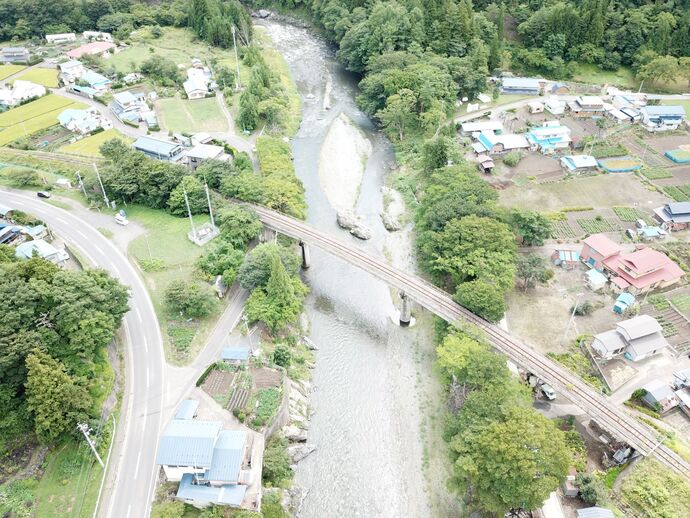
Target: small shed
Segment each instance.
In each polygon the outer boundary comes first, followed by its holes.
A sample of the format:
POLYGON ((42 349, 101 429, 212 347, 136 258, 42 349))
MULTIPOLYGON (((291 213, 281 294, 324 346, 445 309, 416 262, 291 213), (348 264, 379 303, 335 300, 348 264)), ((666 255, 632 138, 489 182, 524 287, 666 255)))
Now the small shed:
POLYGON ((579 492, 579 488, 576 482, 577 471, 574 467, 570 467, 570 468, 563 485, 563 492, 564 496, 572 498, 577 497, 579 492))
POLYGON ((653 380, 642 387, 646 392, 643 399, 650 407, 663 413, 664 413, 678 406, 679 402, 674 392, 668 384, 658 379, 657 380, 653 380))
POLYGON ((199 400, 187 399, 181 402, 173 419, 178 419, 187 420, 192 419, 196 416, 199 405, 199 400))
POLYGON ((602 273, 595 269, 589 269, 585 274, 585 282, 588 288, 593 291, 597 291, 605 287, 608 280, 606 276, 602 273))
POLYGON ((538 101, 532 101, 527 104, 530 113, 533 114, 539 113, 543 113, 544 111, 544 104, 538 101))
POLYGON ((555 250, 552 255, 552 260, 554 264, 568 270, 575 268, 579 264, 580 260, 580 255, 578 251, 572 250, 555 250))
POLYGON ((12 215, 13 209, 9 207, 0 204, 0 217, 7 219, 9 219, 12 215))
POLYGON ((223 349, 221 355, 221 359, 226 362, 236 365, 242 365, 247 363, 249 357, 250 351, 248 347, 240 346, 230 346, 223 349))
POLYGON ((600 507, 588 507, 590 508, 578 509, 577 512, 577 518, 615 518, 614 513, 608 509, 600 507))
POLYGON ((491 173, 495 166, 494 162, 492 158, 485 154, 482 154, 477 157, 478 161, 478 165, 480 169, 483 173, 491 173))
POLYGON ((622 314, 630 307, 634 304, 635 300, 635 296, 627 292, 622 292, 618 297, 613 307, 613 310, 615 313, 622 314))

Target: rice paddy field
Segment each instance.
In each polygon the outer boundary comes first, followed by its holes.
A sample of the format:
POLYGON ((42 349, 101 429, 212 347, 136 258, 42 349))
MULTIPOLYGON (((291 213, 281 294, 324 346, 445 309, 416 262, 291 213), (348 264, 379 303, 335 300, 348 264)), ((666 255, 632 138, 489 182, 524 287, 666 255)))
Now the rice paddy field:
POLYGON ((48 95, 39 99, 0 114, 0 147, 21 138, 58 124, 57 118, 60 113, 67 108, 82 109, 87 106, 82 103, 76 102, 65 98, 52 95, 48 95))
POLYGON ((604 159, 599 160, 600 165, 606 170, 610 172, 628 172, 640 169, 642 167, 642 163, 637 158, 625 156, 626 157, 620 157, 604 159))
POLYGON ((115 129, 110 129, 91 136, 86 137, 67 145, 61 147, 58 151, 65 153, 91 157, 97 157, 101 156, 100 151, 100 146, 105 142, 114 138, 118 138, 127 143, 131 143, 132 139, 124 135, 115 129))
POLYGON ((58 70, 51 68, 33 68, 19 75, 16 79, 24 80, 43 85, 48 88, 56 88, 58 85, 58 70))
POLYGON ((1 81, 19 72, 27 67, 21 65, 5 64, 7 65, 0 65, 0 81, 1 81))
POLYGON ((173 98, 161 99, 155 103, 160 120, 161 128, 173 132, 222 132, 228 130, 227 121, 221 110, 215 97, 193 100, 186 100, 177 97, 173 98))

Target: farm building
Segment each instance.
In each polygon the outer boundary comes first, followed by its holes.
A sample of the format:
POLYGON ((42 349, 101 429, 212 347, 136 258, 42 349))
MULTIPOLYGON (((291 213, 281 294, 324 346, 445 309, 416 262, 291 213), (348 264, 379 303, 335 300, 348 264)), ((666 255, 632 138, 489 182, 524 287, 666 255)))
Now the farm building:
POLYGON ((646 247, 627 254, 617 254, 603 260, 605 271, 609 272, 612 285, 622 291, 627 291, 634 294, 638 294, 670 286, 680 281, 685 275, 682 269, 666 255, 651 248, 646 247))
POLYGON ((87 40, 93 41, 93 40, 97 41, 101 41, 112 42, 113 38, 111 34, 106 32, 96 31, 84 31, 82 34, 83 38, 87 40))
POLYGON ((568 103, 568 107, 575 117, 586 117, 603 116, 605 112, 603 99, 597 96, 578 96, 575 100, 568 103))
POLYGON ((502 133, 504 129, 501 121, 495 120, 486 120, 484 121, 475 121, 465 122, 461 124, 461 133, 465 135, 469 135, 486 131, 498 133, 502 133))
POLYGON ((583 240, 583 247, 580 255, 583 262, 590 267, 600 271, 603 269, 605 260, 609 258, 620 254, 622 249, 618 244, 612 241, 603 234, 594 234, 583 240))
POLYGON ((76 41, 76 33, 62 33, 60 34, 48 34, 45 36, 47 43, 58 44, 69 42, 72 41, 76 41))
POLYGON ((560 159, 561 166, 570 172, 581 172, 594 171, 598 169, 598 162, 593 156, 587 155, 566 155, 560 159))
POLYGON ((146 136, 140 136, 133 144, 134 149, 142 152, 149 157, 166 161, 176 161, 183 157, 183 148, 177 144, 161 140, 146 136))
POLYGON ((654 217, 661 223, 663 228, 673 231, 683 230, 690 226, 690 202, 673 202, 654 209, 654 217))
POLYGON ((25 47, 5 47, 0 50, 0 63, 16 63, 21 62, 25 63, 29 61, 31 56, 29 50, 25 47))
POLYGON ((608 282, 608 279, 603 273, 593 268, 584 273, 585 285, 591 290, 595 292, 600 290, 604 288, 608 282))
POLYGON ((88 69, 84 69, 84 71, 80 78, 80 80, 84 82, 91 88, 101 93, 106 91, 112 86, 112 81, 106 77, 92 70, 88 69))
POLYGON ((226 362, 237 365, 242 365, 246 364, 249 358, 250 354, 250 349, 247 347, 239 346, 237 347, 227 347, 223 348, 221 355, 221 359, 226 362))
POLYGON ((56 264, 60 264, 63 263, 69 259, 67 252, 56 248, 47 242, 41 239, 28 241, 17 246, 15 250, 15 256, 20 259, 29 259, 35 255, 56 264))
POLYGON ((498 135, 491 132, 481 132, 477 138, 477 142, 472 145, 473 149, 479 154, 487 153, 492 154, 498 154, 514 150, 527 149, 531 146, 523 135, 513 134, 504 134, 498 135))
POLYGON ((642 398, 644 402, 648 404, 652 409, 660 411, 660 413, 665 413, 679 405, 679 402, 672 388, 666 383, 657 379, 651 381, 641 388, 647 392, 642 398))
POLYGON ((76 60, 69 60, 65 62, 58 65, 60 72, 59 76, 63 83, 64 84, 69 84, 73 83, 84 74, 85 70, 86 70, 84 66, 80 61, 76 60))
POLYGON ((634 304, 635 300, 635 296, 626 292, 622 292, 624 293, 619 294, 613 307, 613 312, 615 313, 622 314, 630 307, 634 304))
POLYGON ((618 323, 615 329, 595 335, 592 344, 592 349, 603 359, 611 359, 619 355, 624 354, 626 358, 632 361, 639 361, 660 352, 669 345, 662 333, 662 328, 655 318, 648 315, 641 315, 618 323))
POLYGON ((532 151, 540 151, 544 154, 551 154, 557 149, 562 149, 569 148, 572 141, 570 134, 571 130, 568 127, 560 125, 559 121, 546 121, 542 127, 533 128, 525 134, 528 142, 532 151))
POLYGON ((614 513, 608 509, 600 507, 588 507, 590 508, 577 509, 577 518, 615 518, 614 513))
POLYGON ((649 131, 655 132, 659 131, 676 130, 685 121, 686 115, 684 108, 681 106, 666 106, 661 105, 657 106, 646 106, 641 109, 642 123, 645 128, 649 131))
POLYGON ((199 400, 187 399, 181 402, 175 414, 174 419, 195 419, 199 405, 199 400))
POLYGON ((570 92, 570 88, 567 84, 563 83, 553 83, 547 89, 549 94, 554 95, 566 95, 570 92))
POLYGON ((630 117, 625 113, 621 110, 617 108, 613 105, 608 103, 604 103, 605 115, 608 119, 612 120, 616 124, 630 123, 631 121, 630 117))
POLYGON ((78 59, 85 55, 94 55, 103 57, 107 57, 110 53, 116 49, 116 44, 106 41, 95 41, 80 46, 67 52, 66 55, 72 59, 78 59))
POLYGON ((552 255, 551 258, 554 264, 568 270, 575 268, 579 264, 580 260, 580 256, 578 252, 574 250, 555 250, 552 255))
POLYGON ((502 83, 500 89, 502 93, 507 94, 538 95, 542 94, 546 81, 543 79, 518 77, 508 77, 502 79, 502 83))

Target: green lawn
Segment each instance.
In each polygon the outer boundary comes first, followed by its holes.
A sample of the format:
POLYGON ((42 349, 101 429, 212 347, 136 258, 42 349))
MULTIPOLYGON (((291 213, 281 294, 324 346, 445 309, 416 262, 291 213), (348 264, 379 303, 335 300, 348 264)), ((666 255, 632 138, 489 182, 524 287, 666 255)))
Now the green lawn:
MULTIPOLYGON (((181 365, 188 363, 205 342, 206 338, 215 325, 221 307, 213 314, 196 323, 196 332, 188 351, 176 351, 173 347, 168 333, 170 326, 175 327, 177 317, 169 314, 164 303, 164 292, 169 283, 176 279, 193 279, 195 272, 195 262, 204 250, 190 242, 187 237, 190 227, 188 218, 179 218, 160 211, 138 206, 130 206, 125 209, 129 219, 147 228, 147 234, 130 243, 129 253, 143 270, 151 259, 162 261, 162 267, 154 271, 143 272, 161 327, 161 331, 166 347, 166 357, 170 363, 181 365)), ((200 225, 209 220, 207 215, 194 216, 195 224, 200 225)))
MULTIPOLYGON (((538 100, 540 99, 536 96, 530 96, 518 94, 500 94, 497 99, 493 100, 487 104, 487 108, 481 109, 470 113, 481 113, 489 110, 501 105, 509 104, 514 102, 533 97, 538 100)), ((467 106, 469 103, 464 103, 454 114, 455 117, 465 115, 467 114, 467 106)), ((481 105, 478 100, 472 100, 471 104, 475 104, 479 103, 481 105)))
POLYGON ((16 79, 19 79, 33 82, 51 88, 56 88, 58 85, 58 69, 38 68, 34 68, 19 75, 16 79))
POLYGON ((628 67, 621 67, 616 71, 609 71, 603 70, 595 65, 590 64, 576 63, 573 78, 574 81, 590 84, 606 84, 629 89, 637 90, 639 83, 635 78, 632 70, 628 67))
POLYGON ((160 99, 156 104, 157 110, 160 116, 161 127, 174 132, 223 132, 228 130, 227 121, 222 112, 215 97, 195 100, 187 100, 175 97, 175 98, 160 99))
POLYGON ((59 149, 60 152, 85 156, 101 156, 99 149, 102 144, 108 140, 115 138, 119 138, 127 143, 131 143, 132 139, 122 134, 117 129, 110 129, 100 133, 87 137, 70 144, 64 146, 59 149))
POLYGON ((53 95, 47 95, 37 100, 0 114, 0 146, 10 143, 17 139, 57 124, 57 116, 67 108, 85 108, 87 105, 53 95))
POLYGON ((7 65, 0 65, 0 81, 1 81, 10 76, 26 68, 25 66, 21 65, 5 64, 7 65))
MULTIPOLYGON (((135 71, 141 63, 154 53, 169 59, 178 64, 190 64, 192 58, 207 59, 213 56, 221 60, 227 59, 234 51, 215 48, 210 48, 207 44, 195 40, 193 35, 190 31, 179 28, 164 28, 162 37, 155 39, 134 35, 132 45, 128 48, 111 56, 107 61, 108 65, 123 73, 127 73, 135 71)), ((141 31, 136 31, 140 34, 145 34, 141 31)))

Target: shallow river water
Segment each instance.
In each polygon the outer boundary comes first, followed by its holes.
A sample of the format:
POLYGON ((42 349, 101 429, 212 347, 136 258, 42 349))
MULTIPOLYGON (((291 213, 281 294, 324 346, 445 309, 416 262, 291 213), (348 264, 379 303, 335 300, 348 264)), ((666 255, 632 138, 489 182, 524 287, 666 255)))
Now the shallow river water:
MULTIPOLYGON (((312 267, 304 274, 311 290, 306 309, 311 322, 311 338, 319 347, 313 378, 315 388, 311 401, 315 411, 307 439, 317 447, 316 452, 298 465, 294 483, 307 491, 299 516, 306 518, 354 517, 422 517, 431 515, 422 466, 423 457, 420 404, 425 398, 420 370, 427 370, 431 347, 429 333, 419 328, 403 329, 394 324, 391 317, 396 312, 392 293, 387 286, 364 272, 318 250, 312 250, 312 267)), ((380 256, 386 254, 396 259, 396 263, 412 267, 408 243, 404 238, 390 239, 378 216, 383 207, 381 188, 394 161, 390 143, 355 105, 356 79, 336 63, 333 50, 327 43, 304 28, 268 20, 262 23, 288 63, 301 95, 303 104, 303 123, 292 143, 295 167, 306 189, 309 223, 380 256), (321 146, 332 120, 343 112, 370 138, 372 152, 366 164, 356 209, 373 231, 373 239, 363 242, 351 237, 335 224, 335 212, 327 198, 318 177, 321 146)))

